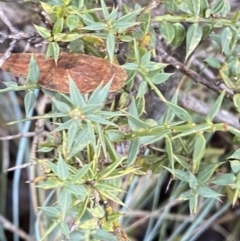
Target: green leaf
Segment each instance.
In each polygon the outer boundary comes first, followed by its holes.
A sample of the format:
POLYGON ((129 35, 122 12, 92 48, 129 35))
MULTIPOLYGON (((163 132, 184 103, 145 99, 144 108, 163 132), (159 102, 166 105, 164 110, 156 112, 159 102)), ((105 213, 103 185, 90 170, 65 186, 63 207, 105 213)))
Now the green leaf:
POLYGON ((1 82, 8 88, 17 88, 18 86, 18 84, 14 81, 8 81, 6 82, 1 82))
POLYGON ((52 98, 52 101, 53 103, 56 107, 61 113, 69 113, 70 109, 71 110, 70 106, 69 106, 65 103, 58 100, 54 98, 52 98))
POLYGON ((87 105, 86 104, 85 100, 83 96, 78 89, 76 84, 74 80, 73 80, 70 75, 69 78, 69 85, 70 95, 71 103, 75 106, 73 107, 78 107, 82 109, 83 108, 87 105))
POLYGON ((186 31, 184 27, 181 23, 174 23, 173 25, 175 33, 174 38, 172 41, 171 45, 175 47, 176 48, 180 46, 183 42, 186 36, 186 31))
MULTIPOLYGON (((76 195, 78 200, 81 200, 85 199, 88 193, 87 190, 84 185, 80 185, 80 182, 76 183, 78 184, 72 184, 71 182, 69 183, 68 183, 64 185, 66 189, 68 192, 73 194, 76 195)), ((82 180, 82 183, 85 183, 85 180, 82 180)))
POLYGON ((138 17, 138 15, 142 10, 143 9, 138 9, 140 10, 137 10, 130 12, 129 13, 124 15, 121 17, 116 21, 116 25, 118 24, 127 23, 127 24, 131 23, 131 20, 132 22, 137 15, 138 17))
POLYGON ((51 37, 51 32, 47 29, 43 27, 39 26, 33 24, 37 31, 40 36, 46 39, 51 37))
POLYGON ((174 26, 171 23, 164 21, 160 23, 160 32, 166 41, 170 44, 173 40, 175 36, 175 30, 174 26))
POLYGON ((235 106, 240 113, 240 94, 235 94, 233 97, 233 101, 235 106))
POLYGON ((59 46, 57 42, 51 42, 48 46, 46 54, 46 59, 50 57, 53 57, 56 64, 57 64, 57 61, 59 56, 60 50, 59 46))
POLYGON ((97 126, 96 130, 99 140, 100 141, 102 150, 105 157, 106 157, 108 156, 106 148, 105 137, 104 133, 105 134, 103 130, 102 125, 101 126, 98 122, 96 125, 96 128, 97 126))
POLYGON ((189 159, 187 157, 180 155, 176 155, 175 153, 174 158, 182 167, 183 167, 188 170, 190 169, 190 165, 188 163, 189 159))
POLYGON ((212 176, 217 168, 222 164, 220 163, 216 163, 218 164, 209 164, 201 167, 198 172, 197 178, 199 183, 204 183, 208 181, 212 176))
POLYGON ((198 17, 200 12, 200 8, 201 0, 189 0, 185 1, 187 2, 189 8, 194 15, 196 19, 198 17))
POLYGON ((140 63, 140 58, 139 47, 137 42, 135 38, 134 39, 134 56, 137 63, 140 63))
POLYGON ((110 33, 108 33, 107 38, 107 49, 110 61, 112 63, 114 59, 115 43, 115 38, 114 34, 110 33))
MULTIPOLYGON (((122 31, 128 28, 133 27, 133 26, 139 24, 136 22, 132 22, 134 23, 128 22, 118 22, 120 23, 115 23, 114 25, 115 29, 119 30, 121 29, 122 31)), ((130 42, 130 40, 133 40, 133 37, 132 37, 128 35, 129 36, 125 36, 125 38, 122 39, 125 39, 127 41, 125 42, 130 42)), ((121 37, 121 40, 123 36, 119 36, 120 39, 121 37)))
POLYGON ((62 32, 63 28, 64 20, 63 18, 61 18, 57 19, 58 20, 54 23, 53 30, 53 35, 57 34, 62 32))
POLYGON ((80 168, 76 174, 75 175, 73 181, 76 182, 81 179, 91 166, 90 162, 89 164, 87 164, 80 168))
POLYGON ((210 34, 211 35, 213 27, 213 25, 209 24, 205 24, 207 25, 203 26, 203 32, 202 39, 204 40, 208 38, 209 38, 210 34))
POLYGON ((231 184, 235 182, 236 178, 233 174, 229 173, 225 173, 227 174, 223 174, 218 177, 210 182, 217 185, 221 185, 225 186, 231 184))
POLYGON ((40 210, 44 211, 44 213, 48 216, 52 218, 58 218, 60 216, 61 212, 59 209, 60 208, 56 206, 50 207, 47 206, 43 207, 39 207, 40 210))
POLYGON ((140 144, 146 146, 150 144, 155 143, 158 141, 159 141, 165 137, 167 137, 165 136, 172 133, 172 131, 170 129, 164 130, 163 131, 159 133, 154 133, 153 131, 154 135, 152 136, 148 136, 151 134, 147 134, 148 130, 145 131, 145 133, 141 133, 141 129, 138 131, 140 132, 135 135, 135 138, 137 138, 141 137, 140 139, 140 144), (140 136, 144 136, 142 137, 140 136))
POLYGON ((196 187, 196 192, 201 196, 208 198, 217 198, 221 196, 222 196, 222 195, 216 192, 208 187, 204 185, 205 186, 201 186, 197 188, 196 187))
POLYGON ((225 95, 225 92, 223 91, 214 104, 211 108, 207 116, 206 120, 210 122, 212 121, 215 116, 218 112, 221 106, 223 99, 225 95))
POLYGON ((140 120, 139 118, 138 111, 135 100, 133 97, 129 108, 128 119, 128 123, 131 130, 135 130, 139 128, 148 128, 148 126, 145 122, 140 120))
POLYGON ((98 224, 98 220, 96 219, 91 219, 89 220, 88 220, 80 224, 79 227, 81 230, 93 230, 97 229, 99 225, 98 224))
POLYGON ((119 188, 106 182, 95 182, 97 183, 93 186, 98 190, 101 191, 116 192, 116 193, 118 192, 122 192, 122 189, 119 188))
POLYGON ((85 200, 78 205, 78 213, 75 220, 75 225, 78 225, 80 220, 81 220, 82 216, 85 214, 87 206, 89 199, 90 198, 86 197, 85 200))
POLYGON ((231 168, 234 173, 238 173, 240 170, 240 161, 236 160, 232 160, 234 161, 230 161, 231 168))
POLYGON ((189 200, 193 195, 193 194, 192 190, 190 190, 185 192, 184 192, 180 194, 179 199, 180 200, 189 200))
POLYGON ((189 181, 189 173, 185 172, 181 170, 175 169, 176 170, 169 169, 171 168, 163 167, 170 172, 173 176, 182 181, 188 183, 189 181))
POLYGON ((195 175, 193 175, 190 171, 189 173, 189 186, 192 190, 193 189, 197 186, 198 182, 198 181, 195 175))
POLYGON ((105 214, 105 211, 103 207, 99 205, 97 207, 91 208, 87 208, 88 211, 93 217, 101 219, 105 214))
POLYGON ((37 99, 35 94, 34 91, 31 91, 27 92, 27 93, 24 98, 24 101, 25 111, 28 116, 29 113, 32 109, 35 104, 36 100, 37 99))
POLYGON ((74 30, 79 24, 80 23, 79 18, 79 17, 75 15, 69 14, 66 19, 66 24, 70 31, 74 30))
POLYGON ((150 52, 146 52, 141 58, 140 62, 142 66, 147 66, 145 65, 149 64, 151 57, 151 53, 150 52))
POLYGON ((123 68, 127 70, 137 70, 138 68, 138 64, 134 63, 124 63, 126 64, 122 65, 123 68))
POLYGON ((53 222, 51 226, 45 231, 43 236, 41 237, 40 241, 43 241, 56 227, 60 224, 57 222, 53 222))
MULTIPOLYGON (((237 88, 236 84, 228 77, 230 76, 227 76, 221 69, 219 72, 221 76, 221 77, 226 85, 230 88, 233 89, 237 88)), ((237 98, 238 100, 238 97, 237 98)))
POLYGON ((169 137, 167 136, 165 136, 166 150, 168 156, 168 160, 170 164, 173 171, 174 173, 174 163, 173 150, 172 143, 169 137))
POLYGON ((47 14, 51 14, 52 12, 52 8, 54 8, 50 5, 46 3, 42 2, 40 2, 41 6, 43 9, 47 14))
POLYGON ((96 23, 90 24, 85 27, 81 28, 84 30, 89 30, 94 31, 103 30, 105 28, 105 24, 100 22, 98 22, 96 23))
POLYGON ((141 23, 140 27, 144 35, 150 34, 149 33, 150 24, 151 20, 151 16, 150 12, 146 12, 141 14, 140 15, 138 21, 142 22, 141 23))
POLYGON ((78 123, 77 123, 74 121, 72 121, 68 127, 68 131, 67 136, 68 136, 67 141, 67 150, 70 150, 76 137, 78 133, 80 128, 79 129, 78 123))
POLYGON ((109 16, 109 20, 113 22, 116 22, 116 20, 118 16, 119 9, 117 8, 113 8, 109 16))
POLYGON ((75 139, 75 140, 69 154, 69 158, 73 157, 75 155, 86 147, 91 141, 89 134, 89 132, 87 128, 85 128, 80 131, 75 139))
POLYGON ((72 1, 73 0, 62 0, 62 4, 64 8, 68 6, 72 1))
POLYGON ((100 194, 109 199, 125 207, 127 206, 114 194, 108 191, 101 191, 103 190, 99 191, 100 194))
POLYGON ((229 159, 239 159, 240 161, 240 149, 237 149, 232 155, 227 158, 229 159))
POLYGON ((195 214, 197 210, 198 200, 198 195, 191 195, 191 197, 189 199, 189 209, 191 214, 195 213, 193 214, 195 214))
POLYGON ((192 12, 189 7, 187 3, 187 1, 180 1, 182 2, 178 2, 177 7, 183 12, 189 14, 187 15, 192 15, 192 12))
POLYGON ((206 57, 208 58, 204 59, 205 63, 206 61, 208 65, 214 68, 219 69, 221 66, 221 64, 219 60, 214 57, 206 57))
POLYGON ((71 42, 81 38, 84 35, 77 33, 65 33, 63 34, 61 33, 54 36, 54 38, 55 41, 67 42, 71 42), (59 34, 59 38, 58 36, 59 34), (57 40, 58 39, 60 40, 57 40))
POLYGON ((209 9, 210 7, 208 1, 209 0, 201 0, 200 3, 200 15, 204 17, 207 17, 206 14, 207 11, 211 9, 209 9))
POLYGON ((105 138, 106 146, 109 156, 113 162, 117 161, 120 157, 120 156, 116 150, 116 148, 113 142, 109 140, 109 139, 106 135, 105 138))
POLYGON ((192 118, 190 114, 184 109, 179 106, 169 102, 166 102, 166 104, 180 119, 188 122, 192 122, 192 118))
POLYGON ((169 79, 170 76, 172 76, 172 73, 159 73, 155 75, 153 79, 153 83, 156 84, 161 84, 165 82, 165 81, 169 79))
POLYGON ((200 42, 202 37, 202 30, 201 26, 199 26, 196 22, 189 27, 187 31, 186 42, 186 55, 185 59, 189 59, 188 58, 192 52, 193 52, 200 42))
POLYGON ((96 154, 97 156, 97 146, 96 141, 97 143, 95 132, 94 127, 91 122, 88 121, 87 124, 87 128, 89 137, 91 144, 92 148, 93 146, 94 151, 96 154))
POLYGON ((176 130, 174 131, 180 131, 181 133, 173 137, 173 139, 176 139, 180 137, 188 136, 192 134, 194 134, 200 132, 211 130, 212 128, 211 124, 202 124, 198 125, 192 124, 191 128, 188 124, 188 126, 189 126, 186 131, 184 130, 185 128, 183 125, 182 127, 184 127, 184 129, 182 129, 181 131, 181 126, 177 127, 173 128, 176 130))
POLYGON ((194 146, 193 157, 193 171, 194 173, 198 172, 198 169, 202 158, 203 158, 205 151, 206 141, 203 135, 202 134, 198 134, 200 135, 197 135, 194 146))
POLYGON ((68 178, 70 174, 68 168, 68 166, 64 160, 61 155, 60 155, 58 159, 57 168, 57 173, 60 179, 63 180, 67 179, 68 178))
POLYGON ((106 5, 104 0, 101 0, 101 6, 103 14, 105 19, 108 20, 109 18, 109 13, 106 5))
POLYGON ((9 122, 8 125, 11 125, 27 121, 33 120, 44 119, 55 118, 62 117, 66 117, 66 114, 58 113, 51 113, 49 114, 50 113, 42 115, 30 117, 16 121, 9 122))
POLYGON ((64 218, 68 211, 68 210, 70 207, 72 203, 72 194, 69 192, 68 192, 66 188, 65 188, 61 190, 59 197, 59 203, 61 210, 61 214, 63 215, 63 219, 64 218))
POLYGON ((222 0, 220 1, 214 2, 216 3, 212 5, 211 9, 212 13, 217 14, 222 14, 223 17, 225 17, 228 12, 229 12, 231 7, 229 1, 222 0))
POLYGON ((67 223, 64 222, 60 224, 60 229, 62 234, 65 235, 66 238, 69 238, 70 236, 70 231, 69 227, 67 223))
POLYGON ((60 48, 58 44, 55 42, 52 43, 53 53, 53 58, 56 64, 57 64, 57 61, 59 57, 60 52, 60 48))
POLYGON ((28 72, 27 81, 29 83, 37 83, 38 79, 39 81, 40 74, 40 70, 38 65, 34 57, 34 55, 32 55, 31 58, 28 68, 28 72))
POLYGON ((231 16, 231 21, 234 23, 238 22, 240 19, 240 11, 234 11, 235 13, 234 12, 232 18, 231 16))
POLYGON ((110 175, 111 175, 111 174, 124 160, 123 158, 119 158, 118 160, 114 162, 104 169, 98 172, 97 174, 98 176, 98 180, 103 180, 110 175))
POLYGON ((232 30, 231 31, 230 27, 225 27, 227 28, 224 28, 221 34, 221 38, 222 52, 226 54, 227 56, 230 52, 230 46, 233 35, 232 30))
POLYGON ((136 139, 132 141, 131 142, 128 155, 127 164, 128 167, 132 165, 133 165, 133 164, 135 161, 139 152, 140 143, 139 139, 136 139))
POLYGON ((102 229, 97 229, 93 231, 92 230, 91 235, 92 237, 97 240, 112 241, 118 241, 118 238, 113 234, 102 229))
POLYGON ((92 122, 94 122, 100 124, 109 126, 113 126, 117 127, 118 126, 114 123, 105 119, 98 115, 87 115, 87 119, 92 122))
POLYGON ((107 83, 103 88, 101 84, 97 87, 91 95, 88 101, 88 105, 93 104, 103 104, 105 101, 109 92, 110 87, 112 83, 112 82, 111 78, 108 83, 107 83))
POLYGON ((58 5, 54 5, 52 9, 52 16, 56 17, 54 18, 56 19, 64 17, 64 11, 63 7, 58 5))
POLYGON ((141 97, 145 97, 144 96, 146 93, 148 89, 148 85, 146 81, 142 81, 139 86, 138 88, 137 97, 137 98, 141 97))
POLYGON ((166 12, 172 13, 172 14, 176 12, 177 10, 177 5, 174 0, 169 0, 167 1, 167 0, 162 2, 164 2, 164 5, 166 12))

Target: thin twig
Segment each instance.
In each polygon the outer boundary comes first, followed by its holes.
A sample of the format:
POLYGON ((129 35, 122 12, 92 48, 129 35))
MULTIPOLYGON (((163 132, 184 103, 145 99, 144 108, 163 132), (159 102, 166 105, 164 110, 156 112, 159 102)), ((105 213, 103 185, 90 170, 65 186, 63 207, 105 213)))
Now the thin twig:
POLYGON ((0 137, 0 140, 11 140, 23 137, 33 137, 37 135, 45 136, 49 135, 49 133, 45 131, 42 131, 38 132, 34 132, 20 133, 13 135, 6 136, 4 137, 0 137))
MULTIPOLYGON (((2 9, 0 7, 0 17, 2 20, 8 27, 11 32, 12 33, 14 34, 18 34, 19 32, 11 23, 5 15, 2 9)), ((0 60, 0 68, 4 62, 10 55, 14 47, 17 42, 17 39, 13 39, 11 42, 9 47, 3 56, 0 60)))
POLYGON ((208 76, 201 76, 196 72, 190 69, 180 62, 174 57, 169 54, 165 49, 162 44, 162 38, 159 33, 159 29, 155 29, 155 30, 157 34, 157 44, 156 48, 157 56, 155 59, 156 61, 161 62, 168 63, 176 69, 185 75, 189 77, 196 83, 200 83, 213 90, 218 92, 225 91, 227 95, 228 98, 232 99, 234 94, 234 92, 229 88, 221 81, 217 79, 212 78, 212 79, 208 78, 208 76))
MULTIPOLYGON (((179 101, 181 105, 182 106, 187 109, 191 110, 197 113, 202 115, 206 115, 209 113, 211 106, 205 103, 190 95, 185 93, 181 93, 180 95, 179 93, 179 101)), ((223 122, 228 124, 238 129, 240 128, 240 126, 238 116, 231 113, 225 110, 221 109, 216 115, 214 118, 214 121, 219 122, 223 122)))
POLYGON ((3 227, 7 230, 17 234, 23 239, 27 241, 33 241, 35 240, 22 230, 15 226, 13 224, 0 214, 0 223, 2 223, 3 227))

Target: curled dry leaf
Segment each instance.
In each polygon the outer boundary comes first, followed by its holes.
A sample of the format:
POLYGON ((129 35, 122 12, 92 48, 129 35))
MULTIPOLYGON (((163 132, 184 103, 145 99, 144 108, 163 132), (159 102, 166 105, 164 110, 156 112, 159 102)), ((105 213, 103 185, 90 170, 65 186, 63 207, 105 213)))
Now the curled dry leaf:
MULTIPOLYGON (((54 91, 65 93, 69 93, 69 80, 68 75, 70 75, 75 82, 78 88, 82 93, 86 93, 94 91, 100 83, 105 84, 112 79, 112 84, 109 91, 114 92, 119 90, 124 84, 127 77, 127 73, 123 68, 104 59, 98 57, 82 54, 72 54, 63 52, 60 55, 56 66, 54 59, 49 59, 45 60, 45 54, 33 54, 36 60, 40 69, 39 85, 44 88, 54 91)), ((32 54, 30 53, 21 53, 19 54, 12 54, 4 63, 1 68, 13 75, 19 77, 27 77, 28 71, 28 67, 32 54)))

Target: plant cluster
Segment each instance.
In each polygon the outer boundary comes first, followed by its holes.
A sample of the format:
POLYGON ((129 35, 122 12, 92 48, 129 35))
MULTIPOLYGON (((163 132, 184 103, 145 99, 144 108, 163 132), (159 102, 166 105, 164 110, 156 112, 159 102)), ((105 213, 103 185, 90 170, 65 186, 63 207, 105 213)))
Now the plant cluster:
MULTIPOLYGON (((128 203, 129 195, 134 195, 134 185, 147 173, 152 173, 148 178, 153 180, 157 176, 157 188, 151 193, 151 184, 146 181, 147 192, 143 186, 144 197, 135 200, 138 209, 150 202, 147 193, 153 201, 152 210, 158 209, 160 190, 168 190, 170 194, 169 203, 177 200, 180 212, 196 215, 196 221, 192 226, 188 222, 178 221, 170 236, 166 230, 170 230, 171 222, 166 222, 171 207, 164 203, 165 210, 160 213, 156 222, 154 217, 150 217, 144 241, 149 241, 156 237, 162 240, 196 240, 197 235, 193 235, 195 229, 218 201, 223 200, 224 204, 215 219, 231 204, 235 205, 240 195, 240 152, 238 148, 240 133, 237 127, 225 121, 215 121, 221 109, 232 107, 240 111, 239 77, 240 73, 239 59, 240 17, 239 11, 231 12, 230 1, 222 0, 211 1, 203 0, 171 0, 153 1, 146 6, 126 4, 116 5, 106 5, 107 1, 61 0, 48 0, 39 2, 47 17, 44 26, 34 25, 37 32, 47 43, 46 58, 53 57, 56 63, 61 51, 84 53, 108 59, 112 63, 121 62, 128 75, 125 86, 116 94, 109 94, 111 79, 106 86, 100 85, 91 95, 83 95, 77 88, 73 79, 69 78, 70 94, 65 94, 43 90, 52 100, 51 112, 31 117, 32 110, 37 104, 37 96, 32 86, 37 83, 40 73, 36 62, 33 57, 29 66, 29 75, 25 84, 29 90, 25 97, 24 102, 27 118, 9 123, 13 124, 42 119, 51 127, 51 133, 39 144, 38 155, 34 160, 41 169, 41 173, 31 180, 38 188, 53 190, 40 209, 44 212, 43 231, 39 240, 79 240, 99 241, 130 240, 125 229, 132 219, 122 217, 121 206, 123 211, 127 213, 127 208, 134 209, 134 201, 128 203), (202 88, 202 97, 210 106, 207 114, 203 117, 180 105, 178 101, 184 93, 193 91, 202 88), (155 120, 146 117, 146 97, 149 92, 154 92, 159 102, 167 107, 162 117, 155 120), (188 77, 181 80, 182 92, 176 87, 171 100, 167 99, 161 90, 161 86, 169 82, 174 74, 167 69, 170 67, 188 77), (224 132, 233 139, 230 152, 225 152, 211 147, 211 138, 219 132, 224 132), (176 58, 172 52, 185 47, 184 64, 176 58), (164 186, 166 180, 175 182, 172 188, 164 186), (202 63, 201 68, 194 62, 195 58, 202 63), (207 211, 200 216, 204 204, 207 211), (216 98, 211 89, 219 94, 216 98), (159 8, 160 14, 154 14, 159 8), (162 221, 164 227, 159 230, 162 221), (197 87, 192 82, 200 83, 197 87), (206 88, 199 87, 202 83, 206 88)), ((20 89, 14 82, 8 82, 5 91, 20 89)))

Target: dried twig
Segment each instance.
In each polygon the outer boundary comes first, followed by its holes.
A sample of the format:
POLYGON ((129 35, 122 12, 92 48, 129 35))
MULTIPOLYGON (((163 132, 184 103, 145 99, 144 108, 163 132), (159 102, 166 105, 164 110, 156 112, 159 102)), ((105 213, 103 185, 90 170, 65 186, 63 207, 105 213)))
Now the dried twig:
MULTIPOLYGON (((187 109, 194 111, 194 112, 202 115, 206 115, 208 114, 211 107, 211 106, 201 101, 190 95, 185 93, 181 93, 179 96, 179 101, 182 106, 187 109)), ((231 113, 225 110, 219 110, 219 111, 214 118, 214 121, 219 122, 223 122, 228 124, 238 129, 240 128, 240 124, 239 121, 238 116, 231 113)))
MULTIPOLYGON (((3 11, 0 6, 0 17, 2 20, 8 27, 11 32, 11 33, 16 34, 20 33, 19 32, 11 23, 5 15, 3 11)), ((13 39, 10 44, 9 47, 3 56, 0 60, 0 68, 4 62, 10 55, 14 47, 17 42, 17 39, 13 39)))
POLYGON ((174 57, 169 54, 166 50, 165 46, 163 46, 162 42, 163 42, 158 29, 155 29, 155 30, 157 34, 157 44, 156 48, 157 56, 155 59, 156 61, 161 62, 168 63, 176 69, 185 75, 189 77, 196 83, 200 83, 213 90, 218 92, 225 91, 227 95, 228 98, 232 99, 234 94, 233 90, 232 90, 226 86, 223 82, 217 79, 212 78, 208 78, 208 76, 204 75, 204 72, 201 76, 196 72, 190 69, 180 62, 174 57))
POLYGON ((33 137, 37 135, 46 136, 50 134, 48 132, 44 132, 40 131, 41 132, 33 132, 23 133, 19 133, 14 135, 10 135, 2 137, 0 137, 0 140, 10 140, 17 139, 23 137, 33 137))
POLYGON ((33 241, 35 240, 22 230, 15 226, 9 221, 0 214, 0 222, 6 230, 8 230, 19 235, 23 240, 28 241, 33 241))

